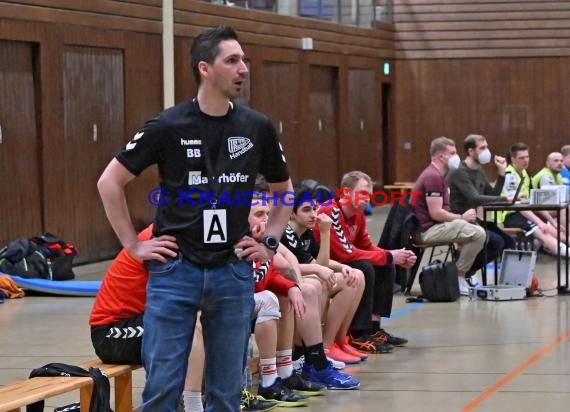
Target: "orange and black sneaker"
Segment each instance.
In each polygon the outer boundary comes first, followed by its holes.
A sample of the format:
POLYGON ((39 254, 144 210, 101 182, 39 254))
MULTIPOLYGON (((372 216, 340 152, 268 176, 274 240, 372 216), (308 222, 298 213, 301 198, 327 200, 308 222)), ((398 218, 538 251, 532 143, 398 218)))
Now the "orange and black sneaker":
POLYGON ((351 335, 349 337, 349 344, 358 350, 365 353, 388 353, 392 351, 394 347, 393 345, 386 343, 382 343, 375 339, 369 335, 363 335, 360 337, 356 338, 351 335))
POLYGON ((381 329, 370 336, 381 343, 389 344, 393 346, 403 346, 409 343, 407 339, 395 336, 388 333, 383 329, 381 329))

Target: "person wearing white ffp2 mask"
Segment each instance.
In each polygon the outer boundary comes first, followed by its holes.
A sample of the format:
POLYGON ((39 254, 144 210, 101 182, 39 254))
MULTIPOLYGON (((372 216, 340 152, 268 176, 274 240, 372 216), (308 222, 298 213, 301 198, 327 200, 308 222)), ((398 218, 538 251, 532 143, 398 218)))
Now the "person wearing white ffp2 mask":
POLYGON ((461 162, 461 160, 458 154, 453 154, 448 160, 448 166, 449 170, 454 170, 458 168, 461 162))
MULTIPOLYGON (((450 172, 447 178, 450 189, 451 208, 454 213, 462 213, 466 210, 478 207, 485 203, 499 201, 506 201, 506 198, 501 197, 501 193, 505 180, 506 158, 499 156, 495 156, 494 161, 497 168, 497 180, 495 186, 491 186, 481 165, 489 163, 492 157, 485 136, 470 134, 464 141, 464 149, 466 157, 457 170, 450 172)), ((501 230, 492 222, 487 222, 488 236, 486 251, 479 254, 474 261, 470 274, 476 269, 483 266, 488 261, 500 256, 505 248, 515 248, 516 244, 512 238, 501 230)))
POLYGON ((477 158, 478 162, 482 165, 488 164, 491 161, 492 155, 489 149, 488 148, 484 148, 481 152, 478 153, 477 158))

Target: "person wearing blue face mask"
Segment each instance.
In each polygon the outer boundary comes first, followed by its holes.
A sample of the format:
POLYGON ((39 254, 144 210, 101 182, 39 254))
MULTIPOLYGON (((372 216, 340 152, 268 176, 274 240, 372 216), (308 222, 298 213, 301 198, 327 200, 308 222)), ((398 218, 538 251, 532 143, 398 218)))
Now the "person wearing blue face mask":
MULTIPOLYGON (((456 213, 463 213, 468 210, 491 202, 513 200, 500 195, 504 185, 507 163, 505 158, 497 155, 493 158, 486 139, 483 135, 471 134, 464 139, 464 151, 466 156, 457 169, 452 171, 448 174, 447 179, 450 188, 451 210, 456 213), (490 184, 482 166, 491 162, 492 158, 497 169, 497 180, 493 188, 490 184)), ((513 238, 505 233, 492 222, 488 222, 487 226, 488 232, 488 241, 486 247, 486 252, 479 253, 467 275, 471 275, 486 263, 500 256, 505 248, 510 249, 516 248, 516 244, 513 238)), ((478 219, 478 223, 482 226, 482 221, 478 219)))
POLYGON ((413 191, 422 193, 417 198, 417 203, 414 207, 420 226, 420 238, 423 243, 453 242, 461 245, 461 253, 456 263, 460 279, 469 273, 477 256, 483 249, 486 239, 486 231, 476 223, 476 210, 471 208, 459 214, 452 212, 450 205, 449 187, 445 177, 451 169, 457 168, 461 163, 453 140, 445 137, 439 137, 432 141, 430 147, 431 162, 420 175, 416 181, 413 191))

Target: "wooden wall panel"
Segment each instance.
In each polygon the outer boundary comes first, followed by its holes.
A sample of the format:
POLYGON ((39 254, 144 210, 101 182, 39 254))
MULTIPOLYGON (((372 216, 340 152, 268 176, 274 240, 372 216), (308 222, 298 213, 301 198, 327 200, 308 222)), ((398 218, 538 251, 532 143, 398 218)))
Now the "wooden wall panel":
POLYGON ((394 0, 394 19, 396 58, 402 59, 527 57, 546 56, 565 56, 570 54, 570 1, 533 0, 394 0))
MULTIPOLYGON (((115 148, 115 152, 123 147, 142 126, 146 121, 152 118, 162 110, 163 95, 162 72, 162 59, 155 58, 149 59, 149 56, 160 56, 162 52, 162 44, 161 37, 157 35, 148 35, 130 32, 125 34, 125 42, 127 46, 124 51, 125 65, 125 130, 122 136, 123 140, 121 145, 115 148)), ((133 183, 127 186, 127 197, 132 220, 136 229, 141 229, 147 226, 154 216, 156 208, 148 202, 148 193, 153 188, 158 187, 158 175, 156 167, 151 167, 143 172, 133 183)))
POLYGON ((118 30, 129 30, 147 33, 161 33, 161 1, 136 1, 92 0, 87 1, 49 0, 38 0, 14 1, 0 0, 0 14, 3 18, 54 23, 61 23, 73 25, 87 26, 118 30))
POLYGON ((320 20, 292 17, 238 8, 230 8, 198 1, 175 0, 175 34, 182 37, 194 37, 207 27, 219 24, 225 24, 234 27, 239 33, 241 42, 247 44, 301 50, 301 37, 313 37, 314 51, 342 55, 354 55, 380 58, 393 57, 393 41, 394 35, 391 25, 382 26, 381 29, 368 29, 342 25, 320 20))
POLYGON ((299 79, 299 65, 295 63, 264 61, 260 69, 252 67, 252 78, 254 79, 258 76, 262 77, 261 81, 255 82, 260 86, 253 90, 259 101, 258 109, 268 115, 276 127, 281 142, 283 146, 293 181, 299 180, 300 163, 299 165, 300 151, 306 149, 298 144, 298 136, 300 131, 298 119, 299 79), (288 82, 282 82, 285 77, 288 82))
POLYGON ((37 235, 42 228, 42 190, 40 170, 40 141, 37 126, 38 121, 36 113, 36 74, 34 66, 36 49, 32 43, 0 40, 0 185, 3 194, 0 198, 0 248, 8 242, 16 238, 37 235))
POLYGON ((304 116, 305 139, 299 142, 301 146, 298 156, 298 168, 297 175, 299 179, 312 178, 330 187, 337 187, 340 181, 339 159, 338 126, 336 115, 338 111, 338 71, 335 67, 310 65, 309 72, 308 109, 304 116))
POLYGON ((124 63, 122 50, 116 49, 79 46, 66 46, 64 53, 64 105, 65 115, 64 148, 66 163, 59 168, 62 172, 60 192, 63 204, 69 205, 58 217, 64 220, 57 223, 64 228, 59 235, 67 239, 72 239, 81 252, 78 261, 86 261, 107 258, 113 255, 117 248, 117 243, 112 229, 109 225, 98 194, 96 183, 104 169, 119 147, 123 145, 124 121, 124 93, 123 70, 124 63))
POLYGON ((350 170, 360 170, 368 174, 375 180, 382 180, 381 162, 382 158, 382 142, 379 128, 381 115, 380 99, 374 86, 376 82, 376 74, 374 70, 358 69, 349 69, 347 86, 349 91, 346 104, 348 111, 348 116, 346 127, 340 131, 340 170, 342 174, 350 170))
MULTIPOLYGON (((545 157, 549 152, 559 150, 562 145, 569 143, 567 131, 570 126, 570 119, 564 114, 570 103, 570 81, 567 74, 570 58, 502 59, 428 60, 398 61, 395 99, 397 147, 396 180, 413 180, 429 162, 429 143, 433 138, 444 135, 455 140, 461 153, 463 139, 471 132, 486 135, 493 153, 504 154, 510 145, 518 141, 523 141, 531 146, 531 159, 530 172, 534 173, 543 167, 545 157), (413 144, 411 150, 403 149, 406 142, 413 144)), ((493 167, 489 166, 488 173, 494 175, 493 167)))

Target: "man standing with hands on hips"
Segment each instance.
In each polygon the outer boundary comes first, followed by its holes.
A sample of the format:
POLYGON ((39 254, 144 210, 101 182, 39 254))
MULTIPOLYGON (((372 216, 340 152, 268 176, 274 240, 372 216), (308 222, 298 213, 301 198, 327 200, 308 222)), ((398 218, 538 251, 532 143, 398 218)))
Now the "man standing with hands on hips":
POLYGON ((268 261, 274 254, 291 209, 281 202, 272 206, 264 238, 260 244, 249 235, 249 203, 238 200, 244 193, 253 191, 257 173, 263 174, 277 196, 292 190, 287 166, 274 128, 267 116, 230 101, 241 94, 248 72, 244 54, 234 29, 218 25, 196 36, 191 49, 192 69, 199 86, 196 98, 167 109, 148 122, 109 164, 98 181, 98 188, 109 220, 123 246, 134 258, 143 259, 150 272, 144 318, 145 332, 142 347, 142 355, 146 376, 141 412, 176 412, 182 390, 197 312, 201 312, 206 361, 205 378, 206 411, 239 411, 243 370, 254 302, 252 260, 268 261), (161 199, 154 221, 153 239, 140 242, 131 221, 125 197, 125 186, 151 164, 158 164, 161 199), (228 346, 228 339, 236 343, 228 346))

